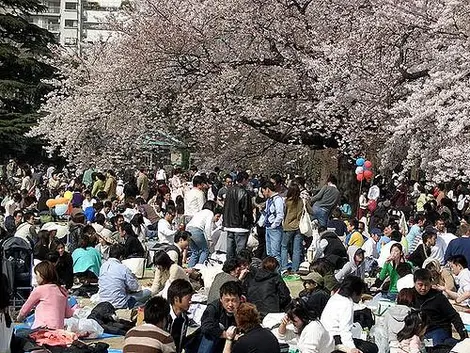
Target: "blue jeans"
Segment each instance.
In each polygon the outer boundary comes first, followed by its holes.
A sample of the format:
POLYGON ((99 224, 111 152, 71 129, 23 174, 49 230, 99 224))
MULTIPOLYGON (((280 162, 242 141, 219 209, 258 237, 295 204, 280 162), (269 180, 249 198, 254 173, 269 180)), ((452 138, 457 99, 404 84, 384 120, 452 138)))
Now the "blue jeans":
POLYGON ((283 234, 281 246, 281 271, 287 270, 288 260, 288 256, 289 244, 293 239, 292 267, 292 270, 296 272, 298 271, 302 258, 303 253, 302 246, 303 238, 299 230, 293 231, 285 231, 283 234))
POLYGON ((227 260, 232 259, 237 257, 237 255, 240 251, 241 250, 246 248, 249 233, 247 232, 240 233, 227 231, 227 260))
POLYGON ((217 342, 218 341, 208 339, 206 336, 203 336, 198 350, 197 353, 212 353, 213 349, 217 342))
POLYGON ((148 299, 152 296, 152 292, 147 289, 145 289, 138 292, 132 293, 127 303, 128 309, 130 309, 144 305, 148 299))
POLYGON ((275 258, 281 265, 281 245, 283 237, 283 231, 281 227, 271 228, 266 227, 266 247, 267 255, 275 258))
POLYGON ((327 225, 329 213, 329 210, 324 208, 319 207, 315 205, 313 205, 312 208, 312 219, 317 219, 319 223, 320 226, 322 226, 326 227, 327 225))
POLYGON ((188 267, 191 268, 198 264, 202 264, 206 261, 209 254, 208 244, 205 237, 203 230, 196 228, 189 227, 187 230, 191 233, 191 237, 189 243, 189 247, 191 252, 189 260, 188 267))
POLYGON ((437 328, 431 331, 430 331, 425 334, 425 339, 432 339, 433 341, 433 346, 441 345, 445 345, 454 346, 458 341, 459 340, 453 338, 451 334, 447 331, 441 328, 437 328))

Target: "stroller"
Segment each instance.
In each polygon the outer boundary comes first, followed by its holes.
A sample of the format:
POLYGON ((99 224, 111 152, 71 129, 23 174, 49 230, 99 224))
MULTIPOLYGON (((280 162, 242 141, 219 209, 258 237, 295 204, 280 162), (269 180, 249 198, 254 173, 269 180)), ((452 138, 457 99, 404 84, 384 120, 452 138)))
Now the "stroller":
POLYGON ((32 290, 33 252, 31 245, 29 242, 19 237, 11 237, 4 240, 0 243, 2 272, 7 276, 8 282, 8 290, 11 295, 11 306, 16 310, 22 306, 30 294, 32 290))

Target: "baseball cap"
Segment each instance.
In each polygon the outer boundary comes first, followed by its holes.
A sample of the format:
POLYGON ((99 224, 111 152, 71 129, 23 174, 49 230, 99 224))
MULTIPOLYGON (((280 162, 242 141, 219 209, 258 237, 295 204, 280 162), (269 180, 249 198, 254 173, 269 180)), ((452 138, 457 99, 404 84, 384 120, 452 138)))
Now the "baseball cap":
POLYGON ((370 230, 370 234, 378 235, 381 236, 383 235, 383 231, 381 229, 377 228, 373 228, 370 230))
POLYGON ((300 276, 303 281, 312 281, 321 285, 323 285, 324 281, 323 276, 322 276, 317 272, 313 271, 308 274, 304 276, 300 276))

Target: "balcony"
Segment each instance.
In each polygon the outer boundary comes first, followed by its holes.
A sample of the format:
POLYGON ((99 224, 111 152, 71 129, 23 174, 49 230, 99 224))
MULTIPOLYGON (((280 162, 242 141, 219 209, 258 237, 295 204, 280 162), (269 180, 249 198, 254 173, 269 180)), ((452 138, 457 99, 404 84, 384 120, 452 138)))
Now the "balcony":
POLYGON ((44 13, 42 14, 46 15, 49 15, 60 16, 60 6, 48 6, 44 13))
POLYGON ((60 30, 60 24, 56 24, 50 23, 48 24, 47 25, 47 30, 49 30, 51 32, 59 32, 60 30))

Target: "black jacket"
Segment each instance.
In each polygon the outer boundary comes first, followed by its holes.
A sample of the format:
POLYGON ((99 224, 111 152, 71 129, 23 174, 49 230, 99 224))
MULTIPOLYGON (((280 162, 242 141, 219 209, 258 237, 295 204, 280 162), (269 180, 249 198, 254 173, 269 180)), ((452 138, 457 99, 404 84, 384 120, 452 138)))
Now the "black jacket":
POLYGON ((236 324, 234 316, 227 313, 220 302, 220 300, 216 300, 208 305, 202 316, 201 321, 200 333, 205 337, 210 340, 215 341, 215 345, 212 352, 222 352, 226 340, 219 339, 223 332, 231 326, 236 326, 236 324))
POLYGON ((275 312, 275 313, 283 311, 284 309, 291 301, 290 291, 281 277, 277 272, 271 272, 264 269, 260 269, 256 272, 255 276, 249 279, 246 284, 247 288, 247 300, 256 305, 262 317, 266 316, 269 313, 275 312))
POLYGON ((56 268, 59 278, 60 283, 66 286, 67 289, 70 289, 73 285, 73 260, 71 255, 67 252, 65 252, 63 256, 60 256, 57 263, 56 264, 56 268))
POLYGON ((141 258, 145 256, 145 251, 141 243, 137 237, 133 236, 127 236, 125 243, 125 253, 124 255, 126 259, 129 258, 141 258))
POLYGON ((235 342, 233 348, 232 353, 280 353, 280 349, 278 340, 270 330, 262 327, 261 326, 257 326, 247 332, 242 336, 235 342))
POLYGON ((243 187, 239 185, 236 185, 228 189, 225 200, 224 205, 223 226, 227 228, 237 228, 250 229, 254 223, 252 201, 248 191, 243 187))
POLYGON ((315 312, 318 317, 320 317, 330 297, 329 293, 323 289, 320 289, 309 292, 303 294, 299 293, 299 297, 304 301, 307 308, 311 311, 315 312))
POLYGON ((408 260, 418 267, 422 267, 422 266, 424 262, 431 254, 431 248, 426 248, 423 244, 419 244, 415 251, 409 255, 408 260))
POLYGON ((452 329, 451 324, 453 324, 461 339, 467 338, 467 332, 460 316, 450 303, 448 299, 439 291, 432 289, 425 295, 419 295, 415 289, 415 298, 412 305, 415 309, 419 309, 426 313, 429 319, 429 324, 426 331, 429 332, 440 327, 445 330, 452 336, 452 329))
POLYGON ((335 267, 335 269, 341 269, 344 264, 348 261, 348 257, 346 249, 342 242, 337 235, 333 232, 326 232, 321 235, 321 239, 325 239, 328 243, 328 244, 324 250, 323 256, 331 262, 335 267))

